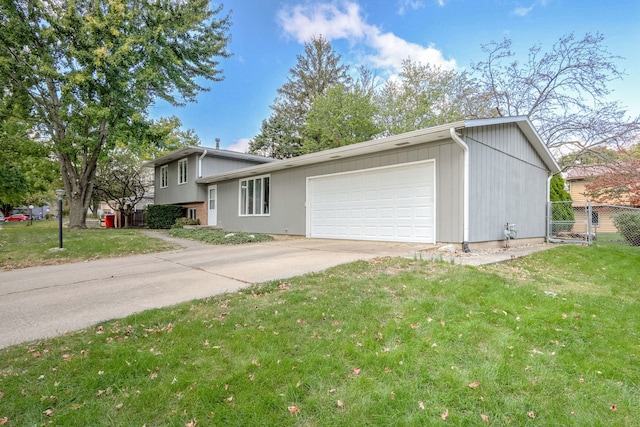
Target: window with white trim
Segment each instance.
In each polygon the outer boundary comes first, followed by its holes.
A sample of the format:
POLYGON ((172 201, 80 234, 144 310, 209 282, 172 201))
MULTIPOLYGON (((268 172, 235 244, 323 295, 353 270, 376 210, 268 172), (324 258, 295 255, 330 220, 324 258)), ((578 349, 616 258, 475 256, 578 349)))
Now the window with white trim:
POLYGON ((239 205, 239 216, 264 216, 269 215, 270 209, 270 175, 240 180, 239 205))
POLYGON ((160 167, 160 187, 163 188, 167 188, 168 186, 168 165, 165 165, 160 167))
POLYGON ((187 159, 183 159, 178 162, 178 184, 186 184, 188 181, 188 166, 187 159))
POLYGON ((197 218, 197 212, 196 208, 188 208, 188 213, 187 215, 189 219, 196 220, 197 218))

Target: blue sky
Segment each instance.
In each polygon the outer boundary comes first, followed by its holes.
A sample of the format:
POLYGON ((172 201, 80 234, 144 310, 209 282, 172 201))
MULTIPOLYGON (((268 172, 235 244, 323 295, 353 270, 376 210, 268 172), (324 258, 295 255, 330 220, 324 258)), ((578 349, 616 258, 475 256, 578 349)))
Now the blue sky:
POLYGON ((603 33, 609 52, 621 57, 616 65, 628 75, 609 86, 614 89, 612 100, 620 100, 634 116, 640 115, 640 0, 605 1, 587 0, 346 0, 329 1, 299 0, 230 0, 224 3, 224 10, 231 13, 232 19, 230 50, 233 56, 220 62, 226 78, 221 82, 209 84, 211 91, 200 94, 196 103, 176 108, 159 101, 151 110, 152 118, 175 115, 181 119, 184 128, 194 129, 205 146, 215 146, 215 138, 220 138, 222 148, 245 152, 249 141, 259 132, 262 120, 270 115, 269 108, 296 61, 296 55, 303 53, 303 43, 321 33, 354 71, 359 65, 368 65, 380 78, 395 74, 403 59, 408 58, 459 70, 469 69, 471 63, 485 60, 480 45, 509 37, 513 42, 513 50, 523 59, 532 45, 540 44, 545 52, 562 36, 572 32, 579 38, 589 31, 603 33))

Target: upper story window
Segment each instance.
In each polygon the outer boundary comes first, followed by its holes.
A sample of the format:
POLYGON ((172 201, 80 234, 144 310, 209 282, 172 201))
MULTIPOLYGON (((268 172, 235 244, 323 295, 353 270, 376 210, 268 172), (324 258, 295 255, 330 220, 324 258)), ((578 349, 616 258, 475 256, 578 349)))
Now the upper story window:
POLYGON ((239 208, 239 214, 242 216, 248 216, 269 215, 270 199, 270 176, 262 176, 254 178, 240 180, 239 208))
POLYGON ((167 188, 168 186, 168 165, 165 165, 160 167, 160 187, 163 188, 167 188))
POLYGON ((187 159, 183 159, 178 162, 178 184, 184 184, 188 182, 188 164, 187 159))

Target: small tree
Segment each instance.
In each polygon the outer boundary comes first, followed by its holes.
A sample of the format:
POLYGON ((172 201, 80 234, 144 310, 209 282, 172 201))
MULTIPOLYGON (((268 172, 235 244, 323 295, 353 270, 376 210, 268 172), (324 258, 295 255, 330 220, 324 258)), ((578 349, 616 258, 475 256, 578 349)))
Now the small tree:
POLYGON ((131 216, 137 203, 141 201, 152 185, 150 171, 143 170, 141 163, 136 157, 125 151, 117 150, 100 163, 96 175, 94 186, 95 197, 107 203, 114 211, 121 212, 125 219, 125 228, 129 227, 131 216))
POLYGON ((640 159, 633 159, 609 165, 611 171, 595 178, 594 181, 586 185, 585 190, 585 195, 600 203, 634 206, 640 206, 640 159))
POLYGON ((564 189, 565 182, 560 174, 555 174, 551 180, 550 187, 550 200, 552 203, 551 215, 553 221, 564 221, 560 224, 554 224, 551 232, 568 231, 572 230, 575 222, 575 218, 571 201, 572 201, 570 194, 564 189))

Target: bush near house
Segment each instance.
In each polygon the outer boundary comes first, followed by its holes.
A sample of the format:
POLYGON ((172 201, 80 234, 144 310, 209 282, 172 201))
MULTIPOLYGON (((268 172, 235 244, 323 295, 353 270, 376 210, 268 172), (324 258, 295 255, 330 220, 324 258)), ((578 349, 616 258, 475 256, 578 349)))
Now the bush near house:
POLYGON ((631 246, 640 246, 640 212, 624 212, 613 216, 613 221, 615 226, 631 246))
POLYGON ((200 221, 185 217, 181 217, 181 218, 176 219, 174 224, 171 227, 172 229, 177 228, 182 228, 186 225, 200 225, 200 221))
POLYGON ((147 226, 151 229, 170 229, 177 219, 183 217, 183 209, 181 206, 171 205, 149 205, 147 208, 147 226))

